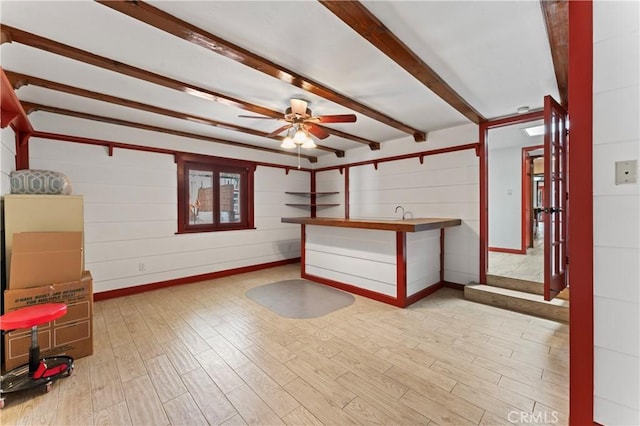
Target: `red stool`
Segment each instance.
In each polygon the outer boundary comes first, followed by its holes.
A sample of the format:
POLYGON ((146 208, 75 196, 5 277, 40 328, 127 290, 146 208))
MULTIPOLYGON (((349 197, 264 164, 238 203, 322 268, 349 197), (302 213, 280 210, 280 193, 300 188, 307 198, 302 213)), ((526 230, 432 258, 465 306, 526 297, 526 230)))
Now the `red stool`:
POLYGON ((49 303, 20 308, 0 316, 0 330, 7 331, 23 328, 31 328, 31 343, 29 351, 29 362, 8 372, 1 376, 0 395, 0 408, 4 408, 5 402, 3 394, 28 389, 43 384, 45 392, 49 392, 53 382, 64 374, 69 377, 73 371, 73 358, 68 356, 57 356, 40 359, 40 349, 38 341, 38 325, 60 318, 67 313, 67 305, 63 303, 49 303))

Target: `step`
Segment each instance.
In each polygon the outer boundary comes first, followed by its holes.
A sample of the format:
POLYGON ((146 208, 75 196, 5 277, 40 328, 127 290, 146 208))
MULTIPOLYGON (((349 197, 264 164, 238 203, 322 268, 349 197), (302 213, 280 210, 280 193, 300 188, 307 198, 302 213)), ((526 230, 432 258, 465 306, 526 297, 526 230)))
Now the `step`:
POLYGON ((543 296, 515 290, 498 287, 482 284, 470 284, 465 286, 464 291, 465 299, 473 301, 540 317, 559 321, 568 322, 569 318, 569 301, 557 298, 550 301, 544 301, 543 296))
MULTIPOLYGON (((515 278, 488 274, 486 276, 486 284, 491 286, 520 291, 533 294, 543 295, 544 290, 543 283, 515 278)), ((569 288, 565 288, 557 297, 565 300, 569 300, 569 288)))

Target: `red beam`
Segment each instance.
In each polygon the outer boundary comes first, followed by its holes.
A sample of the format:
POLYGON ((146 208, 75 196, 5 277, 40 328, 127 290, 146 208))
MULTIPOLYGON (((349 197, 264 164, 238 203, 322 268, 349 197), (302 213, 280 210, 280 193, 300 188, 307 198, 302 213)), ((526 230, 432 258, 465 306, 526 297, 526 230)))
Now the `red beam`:
POLYGON ((423 156, 435 155, 471 149, 477 149, 478 143, 471 143, 469 144, 461 145, 413 153, 377 159, 332 166, 316 169, 314 170, 317 172, 332 170, 338 170, 351 167, 373 164, 376 169, 378 164, 386 162, 395 161, 412 158, 419 158, 423 156))
POLYGON ((569 191, 570 195, 569 245, 568 252, 571 258, 570 269, 570 382, 569 386, 570 398, 570 424, 575 426, 594 424, 594 359, 593 270, 593 134, 593 4, 591 0, 569 1, 569 74, 568 101, 571 124, 569 139, 570 148, 568 152, 570 167, 569 191))
POLYGON ((0 103, 1 129, 11 125, 15 132, 20 132, 28 134, 33 133, 33 128, 10 82, 3 69, 0 66, 0 103))
POLYGON ((407 306, 406 302, 407 298, 407 277, 406 246, 406 232, 396 232, 396 297, 398 306, 405 307, 407 306))
MULTIPOLYGON (((192 153, 167 149, 124 143, 76 136, 37 131, 33 131, 32 137, 77 143, 107 147, 110 152, 115 148, 141 151, 172 155, 196 155, 192 153)), ((251 163, 260 166, 285 169, 287 171, 293 167, 272 163, 251 161, 251 163)), ((312 169, 302 168, 297 170, 311 172, 312 169)))

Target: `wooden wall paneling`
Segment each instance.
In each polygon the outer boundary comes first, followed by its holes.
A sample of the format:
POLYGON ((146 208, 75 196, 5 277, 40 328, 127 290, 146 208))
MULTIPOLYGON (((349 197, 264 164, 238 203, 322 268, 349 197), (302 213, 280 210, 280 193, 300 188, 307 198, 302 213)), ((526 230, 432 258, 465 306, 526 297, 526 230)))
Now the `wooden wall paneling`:
POLYGON ((308 172, 294 170, 288 175, 278 168, 257 167, 255 192, 263 202, 255 206, 256 221, 274 226, 250 231, 234 231, 214 233, 204 238, 200 235, 174 235, 177 223, 176 210, 176 165, 171 154, 116 150, 113 157, 107 157, 103 147, 41 140, 36 139, 32 144, 32 155, 35 166, 62 171, 80 185, 87 197, 86 208, 86 248, 87 268, 94 274, 94 287, 96 292, 108 291, 230 270, 292 259, 299 257, 297 230, 293 227, 288 228, 272 219, 284 216, 287 212, 285 205, 265 202, 275 187, 278 191, 306 189, 308 172), (134 230, 132 235, 143 239, 134 239, 120 228, 134 230), (248 236, 239 241, 238 233, 248 236), (301 177, 305 184, 301 186, 301 177))
POLYGON ((475 245, 478 240, 478 159, 473 148, 458 152, 446 151, 438 155, 426 155, 422 164, 414 157, 403 158, 395 161, 380 163, 378 171, 366 165, 349 167, 349 175, 350 187, 350 216, 359 218, 374 217, 397 218, 399 213, 394 212, 395 206, 402 205, 416 217, 459 217, 463 219, 463 226, 448 229, 445 235, 446 242, 445 271, 446 280, 464 284, 477 279, 478 252, 475 245))
POLYGON ((318 203, 329 203, 338 204, 338 206, 330 207, 322 207, 318 209, 318 216, 323 217, 344 217, 345 211, 347 207, 345 205, 345 197, 344 192, 345 188, 344 179, 345 179, 344 174, 340 174, 338 170, 330 170, 316 173, 316 190, 320 192, 337 192, 337 194, 324 195, 316 198, 318 203))
POLYGON ((407 247, 406 266, 407 298, 427 288, 438 283, 443 280, 440 277, 441 272, 440 265, 441 250, 440 249, 440 237, 443 229, 412 233, 406 233, 406 240, 407 247))

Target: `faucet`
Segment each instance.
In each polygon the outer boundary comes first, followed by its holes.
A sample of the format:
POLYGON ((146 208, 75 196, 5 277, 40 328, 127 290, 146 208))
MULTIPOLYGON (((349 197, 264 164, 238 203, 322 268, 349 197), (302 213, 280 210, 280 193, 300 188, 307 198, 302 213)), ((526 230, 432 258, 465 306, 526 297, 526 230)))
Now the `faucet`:
POLYGON ((400 206, 396 206, 395 211, 397 214, 398 210, 398 209, 402 209, 402 220, 405 220, 405 210, 403 206, 399 205, 400 206))

